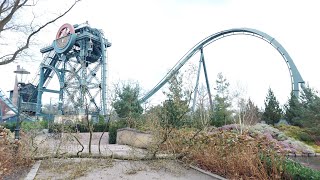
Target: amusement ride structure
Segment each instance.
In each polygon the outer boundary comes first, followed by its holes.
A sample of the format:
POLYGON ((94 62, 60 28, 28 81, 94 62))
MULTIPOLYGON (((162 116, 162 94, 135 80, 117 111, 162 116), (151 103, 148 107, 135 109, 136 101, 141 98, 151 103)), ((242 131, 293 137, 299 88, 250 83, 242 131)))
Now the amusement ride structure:
MULTIPOLYGON (((62 115, 66 113, 64 109, 71 106, 74 114, 84 114, 86 110, 90 110, 90 114, 95 114, 106 115, 107 101, 106 103, 107 95, 107 64, 106 49, 112 45, 104 36, 102 31, 91 27, 87 24, 76 25, 64 24, 58 31, 56 38, 50 46, 41 49, 40 52, 46 55, 40 65, 38 76, 32 83, 27 84, 22 88, 27 88, 27 94, 22 98, 28 112, 33 112, 34 115, 42 116, 42 96, 44 92, 59 94, 58 108, 59 112, 62 115), (58 89, 47 89, 48 85, 55 74, 57 76, 59 83, 58 89)), ((292 85, 292 90, 297 97, 300 90, 304 88, 304 81, 290 56, 280 43, 266 33, 254 29, 244 28, 237 28, 219 32, 211 35, 201 41, 188 51, 154 88, 145 95, 139 99, 141 104, 152 96, 168 82, 173 75, 177 74, 180 69, 195 55, 199 52, 200 56, 199 67, 196 82, 193 101, 193 110, 195 105, 196 97, 201 69, 203 67, 211 107, 212 103, 209 81, 207 73, 207 68, 205 63, 204 48, 213 42, 222 38, 233 35, 249 35, 260 38, 270 44, 280 53, 288 67, 292 85)), ((18 112, 16 107, 8 97, 0 90, 0 100, 10 108, 14 113, 18 112)))

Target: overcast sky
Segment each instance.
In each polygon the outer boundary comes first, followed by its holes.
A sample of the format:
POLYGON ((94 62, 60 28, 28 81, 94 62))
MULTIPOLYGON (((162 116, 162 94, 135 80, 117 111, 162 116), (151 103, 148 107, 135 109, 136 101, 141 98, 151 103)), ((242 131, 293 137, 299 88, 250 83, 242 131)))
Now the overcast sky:
MULTIPOLYGON (((38 35, 39 47, 34 47, 34 62, 24 63, 20 62, 6 66, 0 66, 1 84, 0 88, 6 91, 12 89, 14 77, 13 72, 17 63, 21 64, 31 72, 30 79, 34 76, 41 61, 40 47, 52 43, 59 28, 63 23, 78 24, 88 21, 91 27, 102 29, 113 46, 108 49, 109 73, 109 84, 119 81, 133 80, 138 82, 145 92, 155 86, 167 72, 183 55, 197 43, 206 37, 217 32, 228 29, 245 27, 259 30, 268 34, 273 37, 287 50, 297 67, 304 80, 312 87, 320 89, 319 53, 320 31, 319 20, 320 14, 318 1, 276 0, 160 0, 121 0, 117 1, 107 0, 102 1, 96 0, 82 0, 67 16, 38 35)), ((249 96, 261 107, 269 87, 273 90, 281 104, 286 102, 291 90, 291 83, 288 68, 281 55, 269 44, 259 38, 248 36, 231 36, 219 40, 206 47, 204 51, 211 86, 214 87, 217 74, 221 71, 230 82, 232 89, 236 89, 238 83, 244 88, 249 96)), ((46 0, 39 4, 43 11, 54 13, 56 8, 65 9, 68 5, 64 0, 50 1, 46 0)), ((199 60, 199 53, 190 62, 196 64, 199 60)), ((155 97, 153 101, 159 101, 155 97)))

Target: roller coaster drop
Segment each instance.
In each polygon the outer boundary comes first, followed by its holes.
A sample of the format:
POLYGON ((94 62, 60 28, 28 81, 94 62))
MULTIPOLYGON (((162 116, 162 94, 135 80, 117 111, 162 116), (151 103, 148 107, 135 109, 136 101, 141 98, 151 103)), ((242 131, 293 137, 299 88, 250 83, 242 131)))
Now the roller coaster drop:
MULTIPOLYGON (((107 68, 106 49, 111 45, 100 30, 93 28, 86 24, 76 25, 64 24, 59 30, 52 45, 41 49, 41 53, 47 53, 40 66, 39 75, 39 81, 33 81, 35 91, 29 96, 30 103, 36 103, 36 115, 41 115, 42 99, 42 94, 45 92, 55 93, 59 94, 59 102, 58 106, 59 114, 64 114, 63 107, 70 102, 74 108, 76 114, 81 114, 90 105, 91 114, 95 113, 99 114, 106 115, 106 100, 107 96, 106 91, 107 68), (59 81, 59 90, 48 89, 47 86, 55 73, 59 81)), ((170 80, 191 57, 200 52, 200 60, 197 80, 195 88, 194 103, 195 104, 201 66, 203 66, 211 106, 212 104, 210 89, 204 57, 204 48, 213 42, 224 37, 235 35, 249 35, 260 38, 270 44, 280 53, 288 67, 292 85, 292 90, 297 97, 299 95, 300 87, 304 89, 304 81, 290 56, 280 43, 267 34, 254 29, 244 28, 239 28, 222 31, 214 34, 202 40, 186 53, 178 62, 155 87, 140 99, 140 104, 144 102, 157 92, 163 86, 170 80)), ((17 109, 1 90, 0 95, 1 100, 7 104, 9 108, 17 113, 17 109)))
POLYGON ((260 38, 270 44, 280 53, 288 67, 289 72, 291 79, 292 86, 292 90, 295 96, 299 96, 300 86, 303 90, 305 87, 305 83, 303 79, 293 61, 290 56, 280 43, 272 37, 265 33, 258 30, 247 28, 234 28, 236 29, 231 29, 218 32, 209 36, 201 41, 197 44, 184 55, 178 62, 166 75, 156 86, 143 97, 140 100, 140 102, 144 102, 148 99, 154 94, 163 86, 168 82, 173 75, 177 73, 184 64, 189 61, 190 58, 199 52, 200 52, 200 61, 199 65, 198 74, 195 90, 193 108, 195 103, 199 77, 201 64, 203 65, 205 78, 206 78, 206 83, 211 107, 212 109, 212 103, 210 89, 205 62, 203 48, 215 41, 220 39, 226 37, 233 35, 249 35, 260 38))

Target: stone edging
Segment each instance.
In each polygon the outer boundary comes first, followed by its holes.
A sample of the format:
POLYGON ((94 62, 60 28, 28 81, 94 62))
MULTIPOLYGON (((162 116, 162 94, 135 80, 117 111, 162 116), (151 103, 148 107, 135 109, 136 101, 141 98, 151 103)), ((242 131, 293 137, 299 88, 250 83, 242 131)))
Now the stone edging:
POLYGON ((212 173, 208 171, 206 171, 202 169, 195 166, 189 165, 189 167, 202 173, 217 179, 220 180, 227 180, 227 179, 218 175, 212 173))
MULTIPOLYGON (((197 167, 190 164, 188 164, 189 167, 195 170, 200 172, 201 173, 205 174, 211 177, 215 178, 219 180, 227 180, 227 179, 216 174, 214 174, 210 172, 197 167)), ((178 160, 176 161, 182 164, 186 164, 182 162, 184 161, 178 160)))
POLYGON ((286 155, 289 157, 320 157, 320 153, 306 153, 300 154, 290 153, 286 155))
POLYGON ((34 180, 38 170, 41 164, 41 160, 38 161, 34 164, 24 180, 34 180))

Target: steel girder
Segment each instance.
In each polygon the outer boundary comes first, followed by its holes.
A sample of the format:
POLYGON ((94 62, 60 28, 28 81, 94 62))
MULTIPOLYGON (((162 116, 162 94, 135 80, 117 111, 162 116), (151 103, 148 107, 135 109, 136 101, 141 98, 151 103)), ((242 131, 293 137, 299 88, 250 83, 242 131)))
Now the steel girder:
POLYGON ((37 110, 37 114, 40 115, 42 103, 41 102, 43 92, 48 92, 59 93, 59 107, 62 115, 64 110, 68 105, 72 105, 73 109, 78 113, 83 113, 87 107, 91 113, 98 113, 106 116, 106 106, 107 70, 106 48, 111 46, 107 39, 105 39, 102 31, 91 27, 86 24, 72 26, 68 24, 64 24, 61 28, 66 29, 70 32, 64 35, 62 31, 58 30, 59 37, 54 41, 52 45, 41 49, 41 53, 50 53, 55 51, 55 54, 52 58, 50 55, 45 57, 52 60, 44 60, 45 64, 41 64, 40 69, 40 78, 38 87, 37 110), (54 72, 58 77, 60 88, 59 90, 49 90, 44 86, 49 83, 46 78, 44 69, 50 69, 50 72, 54 72), (53 61, 59 62, 51 65, 53 61), (61 107, 63 103, 64 108, 61 107), (70 41, 67 44, 66 41, 70 41))

